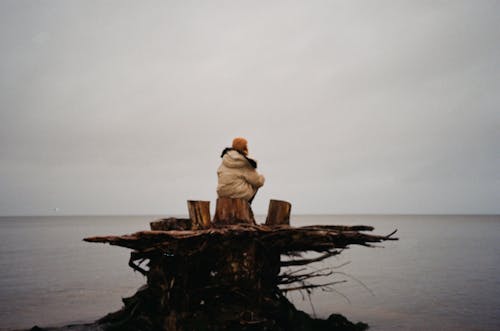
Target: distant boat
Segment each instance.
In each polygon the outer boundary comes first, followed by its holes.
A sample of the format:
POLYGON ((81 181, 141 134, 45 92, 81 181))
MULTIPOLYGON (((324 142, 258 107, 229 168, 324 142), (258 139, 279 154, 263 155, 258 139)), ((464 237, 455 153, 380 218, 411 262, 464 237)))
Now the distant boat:
POLYGON ((54 212, 59 212, 60 210, 60 208, 56 207, 54 208, 53 209, 54 212))

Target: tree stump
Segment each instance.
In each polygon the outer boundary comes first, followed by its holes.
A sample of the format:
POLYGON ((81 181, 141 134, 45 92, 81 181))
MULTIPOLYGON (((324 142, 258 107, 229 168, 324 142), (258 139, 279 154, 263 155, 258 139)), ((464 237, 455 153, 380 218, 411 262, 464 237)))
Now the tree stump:
POLYGON ((211 226, 210 209, 209 204, 210 206, 210 201, 196 201, 190 200, 187 202, 189 214, 192 224, 192 230, 206 229, 211 226))
POLYGON ((238 198, 218 198, 216 204, 216 209, 214 219, 213 221, 214 225, 221 225, 240 224, 242 223, 256 225, 253 213, 249 204, 247 200, 238 198))
POLYGON ((123 299, 124 305, 119 311, 109 314, 95 323, 97 327, 89 330, 120 331, 258 331, 262 330, 275 331, 354 331, 365 330, 367 326, 362 323, 351 323, 341 316, 333 314, 326 320, 313 318, 295 308, 285 295, 291 291, 302 291, 309 294, 315 288, 331 289, 340 280, 333 279, 317 283, 311 280, 329 276, 335 273, 327 268, 307 268, 303 267, 336 255, 349 245, 361 245, 369 247, 373 243, 397 239, 391 237, 394 233, 384 236, 364 234, 353 229, 373 230, 371 227, 359 226, 354 227, 344 226, 315 225, 298 228, 288 227, 272 227, 260 225, 233 224, 202 230, 178 231, 144 231, 122 236, 87 237, 84 241, 108 243, 133 249, 128 265, 146 276, 147 283, 131 297, 123 299), (301 252, 312 251, 322 254, 315 258, 302 257, 301 252), (149 260, 146 269, 140 266, 145 260, 149 260), (282 256, 294 257, 281 260, 282 256))
MULTIPOLYGON (((318 283, 313 280, 335 274, 328 268, 304 268, 310 264, 319 262, 338 254, 350 245, 363 245, 397 239, 391 237, 395 232, 385 236, 365 234, 358 231, 372 231, 373 227, 361 226, 349 226, 317 225, 295 228, 288 226, 271 226, 288 224, 291 206, 287 201, 271 200, 266 225, 256 225, 249 203, 242 199, 218 198, 212 228, 182 231, 173 230, 186 224, 174 218, 153 222, 151 226, 174 231, 143 231, 127 235, 84 238, 88 242, 101 242, 133 249, 128 265, 145 276, 147 283, 131 297, 123 299, 124 306, 119 311, 109 314, 96 322, 90 330, 119 331, 229 331, 233 330, 248 331, 266 330, 271 331, 354 331, 365 330, 367 326, 362 323, 351 323, 341 316, 333 314, 326 320, 313 318, 295 308, 285 295, 292 290, 310 294, 314 288, 329 289, 340 281, 334 279, 318 283), (300 253, 309 251, 320 253, 316 258, 302 257, 300 253), (140 265, 147 259, 146 268, 140 265)), ((208 213, 208 202, 190 201, 188 205, 191 217, 188 223, 197 222, 195 226, 205 226, 208 213)))
POLYGON ((289 202, 278 200, 270 200, 269 206, 268 213, 265 224, 270 226, 277 225, 289 225, 290 223, 291 204, 289 202))

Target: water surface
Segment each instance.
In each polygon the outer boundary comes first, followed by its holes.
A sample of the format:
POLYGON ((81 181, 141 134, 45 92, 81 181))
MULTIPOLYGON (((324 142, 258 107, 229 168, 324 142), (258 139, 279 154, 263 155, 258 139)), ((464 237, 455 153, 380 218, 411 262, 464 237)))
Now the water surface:
MULTIPOLYGON (((362 321, 370 324, 370 330, 478 330, 487 331, 500 330, 500 242, 497 238, 500 233, 500 216, 294 216, 291 221, 294 226, 315 224, 374 225, 376 234, 387 234, 397 228, 400 241, 383 243, 384 248, 353 247, 343 251, 341 255, 316 264, 314 268, 347 264, 325 281, 348 280, 328 292, 314 291, 310 300, 297 294, 290 297, 299 308, 319 317, 325 317, 334 312, 343 314, 353 321, 362 321)), ((0 217, 0 330, 4 330, 92 321, 121 307, 121 298, 132 295, 146 280, 127 266, 130 250, 106 245, 85 243, 82 238, 95 235, 124 234, 147 229, 154 216, 114 217, 0 217)))

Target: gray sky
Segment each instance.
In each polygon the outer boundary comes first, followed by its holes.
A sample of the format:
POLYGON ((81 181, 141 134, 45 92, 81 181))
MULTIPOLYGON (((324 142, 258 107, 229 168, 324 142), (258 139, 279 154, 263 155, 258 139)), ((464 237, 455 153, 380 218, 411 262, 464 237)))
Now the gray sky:
POLYGON ((121 1, 0 1, 0 215, 50 215, 57 206, 62 214, 187 214, 186 199, 215 200, 216 174, 220 152, 236 136, 248 137, 250 152, 259 162, 259 169, 267 178, 253 205, 255 213, 265 213, 270 197, 292 201, 294 213, 500 213, 500 1, 121 1))

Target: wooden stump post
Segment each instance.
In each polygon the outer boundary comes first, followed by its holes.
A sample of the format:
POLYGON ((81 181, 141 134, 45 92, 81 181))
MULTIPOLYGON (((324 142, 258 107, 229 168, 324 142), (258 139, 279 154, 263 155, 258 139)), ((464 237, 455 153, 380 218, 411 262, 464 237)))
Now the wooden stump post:
POLYGON ((243 199, 223 198, 218 198, 216 204, 216 209, 213 224, 234 224, 243 223, 255 225, 255 221, 253 213, 249 204, 247 200, 243 199))
POLYGON ((277 225, 289 225, 290 223, 291 204, 289 202, 278 200, 270 200, 269 206, 268 213, 265 224, 270 226, 277 225))
POLYGON ((192 224, 192 229, 195 230, 202 229, 206 229, 211 226, 210 215, 210 206, 209 208, 210 202, 208 201, 197 201, 189 200, 187 202, 189 214, 192 224))

